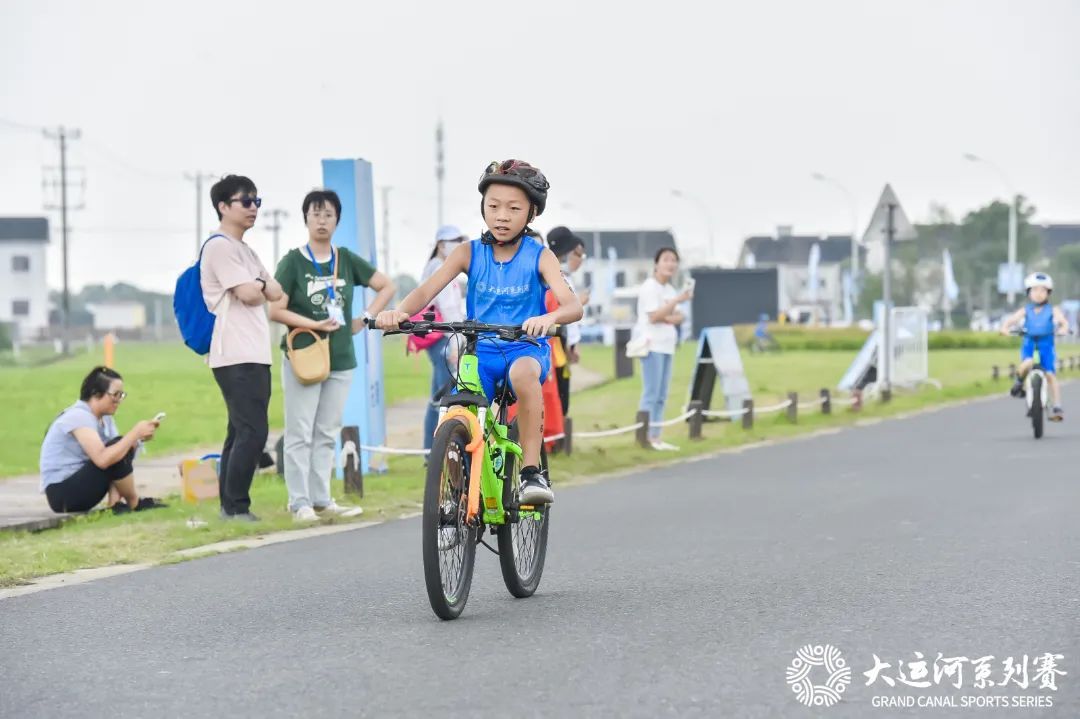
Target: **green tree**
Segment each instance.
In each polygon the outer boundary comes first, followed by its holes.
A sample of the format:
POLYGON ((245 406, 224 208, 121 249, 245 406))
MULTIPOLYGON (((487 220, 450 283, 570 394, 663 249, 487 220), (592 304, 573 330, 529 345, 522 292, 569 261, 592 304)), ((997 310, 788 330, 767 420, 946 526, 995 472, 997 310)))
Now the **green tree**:
POLYGON ((1080 245, 1072 245, 1061 248, 1049 270, 1055 281, 1055 290, 1054 295, 1059 299, 1075 298, 1080 297, 1080 245))

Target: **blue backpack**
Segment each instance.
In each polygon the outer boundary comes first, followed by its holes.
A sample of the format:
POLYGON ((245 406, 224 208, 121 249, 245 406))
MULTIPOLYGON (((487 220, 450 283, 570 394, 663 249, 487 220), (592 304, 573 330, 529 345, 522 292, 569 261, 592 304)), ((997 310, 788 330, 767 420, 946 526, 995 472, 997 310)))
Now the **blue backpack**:
POLYGON ((207 243, 213 239, 224 235, 214 234, 205 241, 200 251, 199 256, 195 264, 184 271, 177 280, 174 294, 173 305, 174 312, 184 343, 199 355, 206 355, 210 352, 215 317, 206 306, 201 285, 201 259, 207 243))

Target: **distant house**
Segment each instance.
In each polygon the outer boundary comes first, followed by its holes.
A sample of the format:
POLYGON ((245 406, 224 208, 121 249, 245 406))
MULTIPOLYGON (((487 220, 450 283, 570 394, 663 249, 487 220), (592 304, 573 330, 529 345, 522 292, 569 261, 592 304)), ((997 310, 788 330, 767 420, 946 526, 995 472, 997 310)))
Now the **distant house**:
POLYGON ((16 326, 20 338, 29 339, 43 335, 47 332, 49 315, 46 267, 46 252, 49 239, 48 219, 44 217, 1 217, 0 222, 0 322, 16 326))
MULTIPOLYGON (((664 247, 677 247, 673 234, 668 230, 589 231, 574 230, 576 234, 585 239, 587 258, 575 281, 581 286, 591 289, 590 305, 587 309, 589 316, 609 318, 616 303, 624 305, 635 297, 634 289, 642 284, 653 272, 654 260, 657 251, 664 247)), ((683 257, 683 267, 689 267, 692 262, 683 257)), ((618 320, 622 324, 625 320, 620 312, 618 320)))
MULTIPOLYGON (((794 235, 790 227, 779 227, 776 236, 751 236, 744 241, 739 258, 739 266, 745 268, 778 269, 778 309, 787 313, 793 308, 814 305, 833 320, 843 315, 843 302, 842 265, 851 259, 851 235, 794 235), (815 302, 809 284, 809 262, 812 246, 819 245, 818 285, 815 302)), ((866 248, 860 248, 860 267, 865 264, 866 248)))
POLYGON ((143 329, 147 326, 147 316, 145 304, 135 301, 109 301, 87 305, 87 309, 93 317, 93 328, 97 331, 135 331, 143 329))

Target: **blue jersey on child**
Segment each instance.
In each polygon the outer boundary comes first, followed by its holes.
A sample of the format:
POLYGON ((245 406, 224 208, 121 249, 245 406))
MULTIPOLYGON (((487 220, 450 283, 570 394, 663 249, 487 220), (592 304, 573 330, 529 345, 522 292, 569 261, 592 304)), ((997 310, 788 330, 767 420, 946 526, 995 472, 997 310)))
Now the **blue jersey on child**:
POLYGON ((1052 306, 1049 302, 1042 305, 1034 303, 1028 303, 1025 308, 1025 334, 1021 349, 1021 360, 1033 359, 1037 349, 1040 363, 1046 373, 1054 373, 1056 368, 1054 315, 1052 306))
MULTIPOLYGON (((467 317, 484 323, 520 326, 530 318, 546 314, 544 299, 547 288, 540 273, 539 264, 545 246, 526 236, 520 240, 515 256, 507 262, 495 261, 492 246, 477 240, 471 241, 471 258, 468 272, 467 317)), ((477 343, 480 376, 485 396, 489 399, 494 399, 497 382, 504 381, 509 386, 509 368, 518 357, 534 357, 541 367, 541 383, 550 369, 550 354, 546 338, 539 338, 540 347, 522 341, 512 342, 488 338, 477 343)))

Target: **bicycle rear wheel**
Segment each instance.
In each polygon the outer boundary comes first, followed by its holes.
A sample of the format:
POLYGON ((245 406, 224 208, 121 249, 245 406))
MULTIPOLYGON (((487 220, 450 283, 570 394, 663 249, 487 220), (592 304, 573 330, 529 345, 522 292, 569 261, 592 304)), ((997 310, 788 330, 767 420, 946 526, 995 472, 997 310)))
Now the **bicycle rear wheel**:
MULTIPOLYGON (((497 527, 497 535, 500 563, 505 585, 514 597, 525 598, 533 595, 538 587, 543 571, 546 555, 551 509, 550 505, 541 505, 518 515, 517 521, 510 521, 497 527)), ((506 507, 517 506, 519 461, 515 458, 506 461, 503 488, 503 502, 506 507)), ((545 477, 550 481, 546 451, 542 445, 540 467, 545 477)), ((509 426, 509 437, 517 442, 518 432, 516 421, 509 426)))
POLYGON ((443 423, 436 432, 429 457, 423 507, 422 549, 425 581, 430 604, 437 617, 446 620, 458 618, 464 608, 470 592, 476 550, 476 528, 466 525, 467 499, 471 458, 465 448, 470 440, 469 427, 459 420, 452 419, 443 423))
POLYGON ((1043 436, 1044 426, 1044 406, 1042 396, 1042 377, 1037 374, 1031 378, 1030 387, 1031 407, 1030 414, 1034 436, 1037 440, 1043 436))

